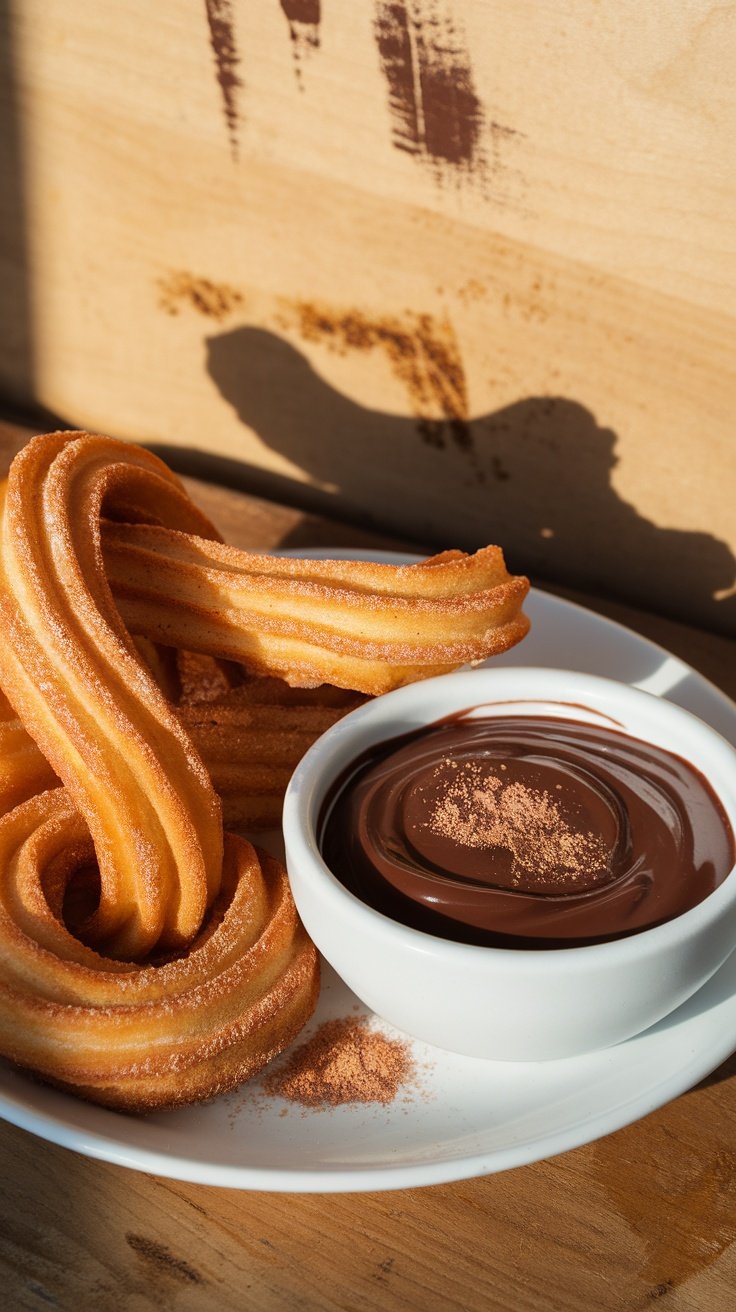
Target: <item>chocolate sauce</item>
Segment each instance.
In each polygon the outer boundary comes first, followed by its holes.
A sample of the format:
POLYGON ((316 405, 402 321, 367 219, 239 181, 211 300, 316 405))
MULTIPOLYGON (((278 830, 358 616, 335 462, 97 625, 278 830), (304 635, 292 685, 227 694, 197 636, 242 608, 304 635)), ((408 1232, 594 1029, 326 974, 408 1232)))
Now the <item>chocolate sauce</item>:
POLYGON ((444 938, 489 946, 555 948, 609 941, 670 920, 702 901, 728 875, 736 856, 734 834, 720 802, 704 777, 682 758, 607 726, 543 715, 483 717, 464 714, 398 737, 367 751, 335 782, 320 819, 320 845, 325 861, 341 881, 364 902, 400 922, 444 938))

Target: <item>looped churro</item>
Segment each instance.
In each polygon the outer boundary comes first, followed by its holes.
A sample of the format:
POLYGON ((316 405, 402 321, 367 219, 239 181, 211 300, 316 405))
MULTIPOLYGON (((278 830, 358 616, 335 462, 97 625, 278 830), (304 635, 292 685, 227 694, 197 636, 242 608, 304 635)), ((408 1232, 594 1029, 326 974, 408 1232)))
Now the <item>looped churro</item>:
POLYGON ((65 789, 59 789, 30 800, 0 821, 0 941, 4 949, 0 982, 0 1048, 8 1058, 107 1106, 140 1110, 213 1096, 250 1077, 297 1035, 314 1007, 317 985, 314 950, 297 917, 283 867, 242 839, 227 836, 220 892, 200 933, 195 937, 186 955, 156 964, 134 964, 100 956, 65 929, 62 913, 71 875, 95 855, 87 828, 65 789))
POLYGON ((234 836, 224 844, 219 798, 191 739, 152 676, 118 615, 104 573, 99 537, 100 513, 167 522, 178 531, 215 534, 163 464, 147 453, 99 437, 54 435, 31 442, 12 466, 3 500, 0 548, 0 613, 5 640, 0 646, 0 681, 19 718, 64 786, 14 808, 0 823, 0 1050, 13 1060, 94 1099, 122 1107, 144 1108, 209 1096, 244 1079, 289 1042, 314 1009, 318 978, 316 953, 298 921, 283 869, 234 836), (91 866, 99 873, 96 895, 72 934, 68 926, 68 896, 91 866))
POLYGON ((100 512, 161 519, 175 528, 211 534, 215 532, 162 463, 143 451, 89 436, 74 440, 61 433, 31 442, 14 461, 2 505, 3 533, 0 555, 0 618, 6 639, 0 647, 0 681, 23 723, 69 791, 92 835, 101 875, 101 899, 87 934, 113 955, 140 957, 155 947, 176 947, 190 942, 219 887, 222 853, 222 828, 219 802, 203 765, 120 620, 104 574, 99 537, 100 512))
POLYGON ((0 828, 0 1053, 96 1101, 127 1109, 161 1106, 211 1095, 246 1079, 292 1039, 314 1007, 318 983, 317 955, 298 921, 283 868, 235 835, 223 835, 222 818, 251 826, 274 823, 289 774, 315 737, 366 695, 481 659, 520 640, 528 626, 520 608, 529 584, 507 573, 500 550, 449 552, 414 567, 279 559, 227 548, 163 462, 134 446, 86 434, 52 434, 32 441, 14 462, 0 501, 0 684, 11 705, 0 703, 0 744, 10 753, 0 773, 0 828))

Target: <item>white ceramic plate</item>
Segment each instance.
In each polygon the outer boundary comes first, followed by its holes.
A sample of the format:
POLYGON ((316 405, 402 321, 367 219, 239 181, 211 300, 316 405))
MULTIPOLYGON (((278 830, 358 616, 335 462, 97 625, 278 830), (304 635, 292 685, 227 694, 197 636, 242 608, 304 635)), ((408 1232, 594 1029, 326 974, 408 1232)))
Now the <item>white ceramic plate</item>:
MULTIPOLYGON (((16 1071, 0 1066, 0 1116, 44 1138, 97 1158, 168 1177, 221 1186, 277 1191, 357 1191, 412 1187, 482 1175, 544 1158, 596 1139, 638 1119, 687 1090, 722 1063, 736 1047, 736 952, 702 991, 671 1016, 642 1035, 612 1049, 558 1062, 507 1064, 464 1058, 414 1043, 416 1077, 390 1107, 349 1105, 315 1112, 264 1095, 257 1082, 207 1105, 139 1118, 108 1112, 41 1085, 16 1071)), ((520 647, 497 659, 497 663, 568 667, 613 677, 669 698, 690 709, 736 744, 736 705, 684 663, 626 629, 566 601, 535 591, 527 604, 533 631, 520 647)), ((359 1004, 334 974, 326 971, 318 1012, 302 1040, 327 1017, 350 1015, 359 1004)))

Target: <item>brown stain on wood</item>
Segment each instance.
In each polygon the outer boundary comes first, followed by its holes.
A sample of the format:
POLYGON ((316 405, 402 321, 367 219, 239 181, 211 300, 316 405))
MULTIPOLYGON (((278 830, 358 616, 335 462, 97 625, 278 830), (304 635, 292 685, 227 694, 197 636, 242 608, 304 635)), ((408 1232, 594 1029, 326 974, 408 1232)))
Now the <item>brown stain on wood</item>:
POLYGON ((194 275, 185 271, 173 271, 157 281, 159 296, 159 307, 172 316, 178 315, 183 307, 190 308, 206 318, 221 322, 245 303, 242 291, 230 285, 194 275))
POLYGON ((294 62, 294 67, 299 87, 303 90, 302 64, 320 46, 321 0, 280 0, 280 5, 288 24, 294 62))
POLYGON ((426 165, 440 184, 452 175, 473 177, 480 182, 485 178, 505 135, 516 135, 513 130, 496 123, 487 126, 485 112, 476 88, 471 61, 463 35, 444 0, 377 0, 374 22, 374 34, 388 93, 394 146, 426 165))
POLYGON ((130 1248, 145 1261, 147 1267, 158 1275, 170 1277, 178 1283, 188 1285, 200 1285, 206 1283, 201 1273, 184 1259, 176 1257, 167 1246, 155 1240, 133 1232, 126 1232, 125 1239, 130 1248))
POLYGON ((660 1299, 712 1265, 736 1239, 736 1155, 707 1135, 695 1139, 690 1146, 681 1134, 677 1159, 673 1159, 671 1135, 661 1144, 664 1130, 648 1119, 594 1145, 595 1173, 613 1203, 645 1248, 639 1276, 646 1289, 647 1302, 660 1299))
POLYGON ((233 157, 237 160, 239 143, 238 132, 239 125, 238 92, 243 85, 238 69, 241 62, 235 31, 232 0, 204 0, 212 50, 214 54, 216 75, 222 100, 224 118, 233 157))
POLYGON ((476 461, 470 422, 466 375, 456 334, 448 318, 410 311, 397 315, 371 317, 356 308, 347 310, 316 303, 297 301, 289 305, 302 338, 307 341, 324 343, 331 350, 341 354, 351 351, 381 351, 387 359, 395 376, 405 387, 420 438, 429 446, 443 450, 449 442, 468 456, 475 469, 476 461))

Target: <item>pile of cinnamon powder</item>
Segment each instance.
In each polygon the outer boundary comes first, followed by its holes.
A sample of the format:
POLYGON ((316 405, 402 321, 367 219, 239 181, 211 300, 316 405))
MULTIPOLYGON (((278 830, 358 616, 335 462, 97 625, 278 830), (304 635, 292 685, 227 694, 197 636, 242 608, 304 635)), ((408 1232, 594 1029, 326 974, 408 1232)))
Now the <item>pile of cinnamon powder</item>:
POLYGON ((310 1040, 296 1048, 284 1065, 267 1076, 262 1087, 269 1096, 278 1096, 312 1109, 333 1107, 350 1103, 370 1103, 389 1104, 414 1072, 408 1042, 392 1038, 370 1028, 365 1017, 346 1017, 324 1022, 310 1040))

